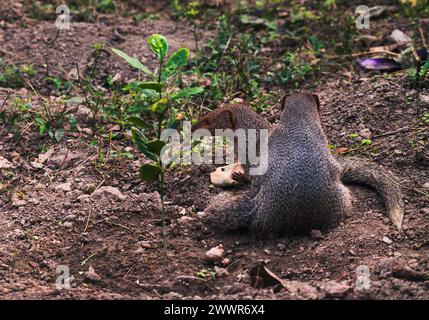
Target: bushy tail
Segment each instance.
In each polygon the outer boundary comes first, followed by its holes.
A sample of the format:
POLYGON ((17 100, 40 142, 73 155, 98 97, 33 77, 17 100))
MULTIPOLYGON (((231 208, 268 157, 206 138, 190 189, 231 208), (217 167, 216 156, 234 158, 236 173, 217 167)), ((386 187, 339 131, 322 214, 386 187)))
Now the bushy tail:
POLYGON ((216 229, 224 231, 234 231, 248 229, 251 223, 252 211, 253 207, 252 200, 253 196, 251 190, 234 196, 229 192, 223 192, 216 196, 210 201, 210 205, 206 210, 209 215, 208 219, 210 224, 216 229))
POLYGON ((377 190, 377 191, 382 197, 392 222, 399 230, 402 228, 402 223, 404 212, 404 205, 402 193, 396 182, 396 179, 393 174, 382 169, 364 160, 351 158, 340 158, 338 161, 342 168, 342 173, 341 178, 344 183, 355 183, 367 185, 377 190))

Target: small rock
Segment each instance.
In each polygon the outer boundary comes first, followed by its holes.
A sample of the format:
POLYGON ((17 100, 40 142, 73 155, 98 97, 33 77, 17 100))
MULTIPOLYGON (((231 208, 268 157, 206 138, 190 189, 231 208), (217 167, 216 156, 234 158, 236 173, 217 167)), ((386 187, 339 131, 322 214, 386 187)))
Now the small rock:
POLYGON ((385 236, 382 238, 382 241, 387 244, 392 244, 393 242, 391 239, 385 236))
POLYGON ((423 184, 422 188, 427 189, 429 189, 429 182, 427 182, 423 184))
POLYGON ((148 249, 150 249, 152 247, 150 242, 148 241, 141 241, 137 243, 139 244, 138 245, 143 248, 148 249))
POLYGON ((94 268, 91 265, 86 273, 85 271, 84 274, 84 278, 88 281, 95 282, 99 282, 101 279, 101 277, 96 273, 94 268))
POLYGON ((359 134, 360 136, 366 139, 371 139, 372 135, 371 131, 367 128, 365 128, 361 130, 360 129, 359 134))
POLYGON ((65 168, 69 166, 73 163, 83 159, 85 155, 81 153, 77 152, 73 152, 69 150, 66 148, 62 148, 54 153, 50 156, 48 161, 51 166, 58 168, 65 168))
POLYGON ((298 297, 300 297, 307 300, 314 300, 318 298, 319 296, 318 290, 314 287, 307 283, 298 281, 285 281, 282 283, 286 290, 287 290, 294 295, 298 297))
POLYGON ((115 197, 119 200, 125 200, 126 198, 117 188, 110 186, 103 186, 96 190, 91 194, 91 197, 100 197, 107 194, 109 195, 113 195, 115 197))
POLYGON ((181 224, 185 224, 195 220, 194 218, 187 216, 183 216, 177 221, 181 224))
POLYGON ((70 229, 72 229, 74 225, 74 223, 70 221, 67 221, 63 223, 63 227, 70 229))
POLYGON ((71 191, 71 183, 67 182, 68 183, 63 183, 56 186, 55 185, 55 190, 58 191, 62 191, 66 192, 71 191))
POLYGON ((76 220, 76 215, 71 214, 66 216, 65 216, 63 220, 66 221, 72 221, 76 220))
POLYGON ((429 95, 420 95, 420 99, 422 103, 423 102, 426 106, 429 106, 429 95))
POLYGON ((12 163, 8 160, 5 158, 1 156, 0 157, 0 169, 8 169, 13 167, 12 163))
POLYGON ((428 215, 429 215, 429 208, 424 208, 421 210, 423 214, 428 215))
POLYGON ((168 293, 163 295, 162 297, 167 300, 179 300, 183 299, 183 297, 180 293, 174 292, 170 292, 168 293))
POLYGON ((23 197, 16 193, 14 193, 11 197, 12 206, 15 207, 21 207, 26 205, 27 203, 26 201, 21 198, 23 197))
POLYGON ((311 230, 310 235, 313 240, 319 240, 323 238, 323 236, 320 230, 311 230))
POLYGON ((412 39, 407 35, 405 33, 398 29, 395 29, 391 34, 390 36, 392 40, 400 44, 402 44, 412 42, 412 39))
POLYGON ((228 276, 229 274, 228 270, 224 268, 222 268, 215 266, 214 268, 216 275, 217 278, 222 278, 220 277, 228 276))
POLYGON ((15 229, 14 231, 16 239, 21 240, 22 240, 26 238, 26 235, 24 231, 20 229, 15 229))
POLYGON ((203 218, 207 216, 207 213, 203 211, 202 211, 200 212, 199 212, 196 214, 198 218, 202 219, 203 218))
POLYGON ((278 250, 283 251, 287 248, 286 247, 285 244, 281 243, 278 243, 277 248, 278 250))
POLYGON ((205 257, 207 261, 214 262, 220 261, 224 254, 224 252, 223 245, 221 244, 217 246, 212 248, 205 253, 205 257))
POLYGON ((321 290, 325 291, 327 295, 336 298, 344 298, 348 291, 349 291, 353 288, 352 287, 346 284, 337 282, 335 281, 329 281, 324 283, 320 286, 321 290))
POLYGON ((224 266, 228 266, 230 263, 231 262, 230 259, 226 258, 224 258, 221 262, 222 265, 224 266))

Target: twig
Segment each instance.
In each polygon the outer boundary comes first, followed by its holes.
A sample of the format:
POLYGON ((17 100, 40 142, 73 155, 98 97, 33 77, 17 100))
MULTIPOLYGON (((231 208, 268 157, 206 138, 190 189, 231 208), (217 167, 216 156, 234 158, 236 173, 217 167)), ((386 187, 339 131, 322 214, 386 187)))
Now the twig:
POLYGON ((384 133, 383 133, 376 135, 372 136, 375 138, 377 138, 393 135, 397 133, 403 132, 407 132, 413 130, 418 129, 418 127, 414 127, 418 124, 419 124, 420 120, 418 120, 411 124, 411 126, 406 126, 396 130, 384 133))
POLYGON ((103 184, 104 184, 105 180, 104 178, 101 182, 102 183, 98 183, 100 184, 95 188, 93 192, 97 191, 103 184))
POLYGON ((81 266, 85 265, 86 263, 87 262, 92 258, 95 256, 96 256, 97 253, 93 253, 95 254, 91 254, 91 255, 81 262, 81 266))
POLYGON ((91 211, 89 211, 88 214, 85 227, 83 233, 85 233, 87 231, 89 224, 91 213, 91 211))
POLYGON ((77 62, 75 62, 75 64, 77 72, 78 79, 78 83, 83 95, 84 95, 85 102, 88 108, 92 111, 92 110, 91 106, 87 97, 86 90, 84 88, 81 77, 80 72, 79 66, 77 62))
POLYGON ((418 28, 422 43, 423 47, 428 48, 429 48, 427 44, 426 39, 425 40, 423 29, 419 26, 418 28))
POLYGON ((130 267, 130 268, 123 277, 124 280, 129 274, 132 274, 130 273, 134 270, 134 266, 130 267))

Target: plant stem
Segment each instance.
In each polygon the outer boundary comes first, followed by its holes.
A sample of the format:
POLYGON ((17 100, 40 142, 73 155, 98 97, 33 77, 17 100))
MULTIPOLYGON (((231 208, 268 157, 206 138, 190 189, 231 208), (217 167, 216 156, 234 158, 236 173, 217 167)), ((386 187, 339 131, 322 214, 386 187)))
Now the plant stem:
MULTIPOLYGON (((164 201, 165 189, 165 185, 164 172, 162 169, 161 173, 160 178, 160 188, 161 208, 162 229, 162 233, 163 245, 165 255, 167 254, 168 246, 166 231, 166 221, 165 206, 164 201)), ((163 161, 159 160, 159 166, 162 168, 162 162, 163 161)))

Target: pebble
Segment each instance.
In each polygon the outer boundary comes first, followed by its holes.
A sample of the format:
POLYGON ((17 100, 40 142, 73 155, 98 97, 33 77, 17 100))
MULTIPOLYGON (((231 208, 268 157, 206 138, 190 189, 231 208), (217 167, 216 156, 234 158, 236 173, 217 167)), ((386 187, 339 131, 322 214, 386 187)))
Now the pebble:
POLYGON ((67 221, 63 223, 63 227, 70 229, 73 228, 74 224, 74 223, 70 221, 67 221))
POLYGON ((220 278, 226 276, 230 275, 229 274, 228 270, 224 268, 221 268, 216 266, 215 265, 214 270, 216 274, 216 278, 220 278))
POLYGON ((55 189, 57 191, 62 191, 66 192, 71 191, 71 183, 67 182, 65 183, 63 183, 56 186, 55 189))
POLYGON ((387 244, 392 244, 393 242, 391 239, 385 236, 382 238, 382 241, 387 244))
POLYGON ((336 298, 344 298, 348 291, 349 291, 353 288, 352 287, 346 284, 337 282, 332 280, 324 283, 321 285, 320 289, 326 292, 327 295, 336 298))
POLYGON ((96 273, 94 268, 91 265, 86 273, 85 271, 84 274, 84 278, 89 281, 94 282, 99 282, 101 279, 101 277, 96 273))
POLYGON ((205 257, 207 261, 214 262, 220 261, 222 258, 224 254, 224 249, 222 244, 212 248, 205 253, 205 257))
POLYGON ((126 198, 117 188, 110 186, 103 186, 96 190, 91 194, 91 197, 100 197, 107 194, 112 195, 118 199, 119 200, 125 200, 126 198))
POLYGON ((187 216, 183 216, 177 221, 181 224, 185 224, 195 220, 194 218, 187 216))
POLYGON ((313 240, 319 240, 323 238, 323 236, 320 230, 311 230, 310 235, 313 240))
POLYGON ((367 128, 365 128, 361 130, 360 129, 359 134, 360 136, 366 139, 371 139, 372 135, 371 131, 367 128))

